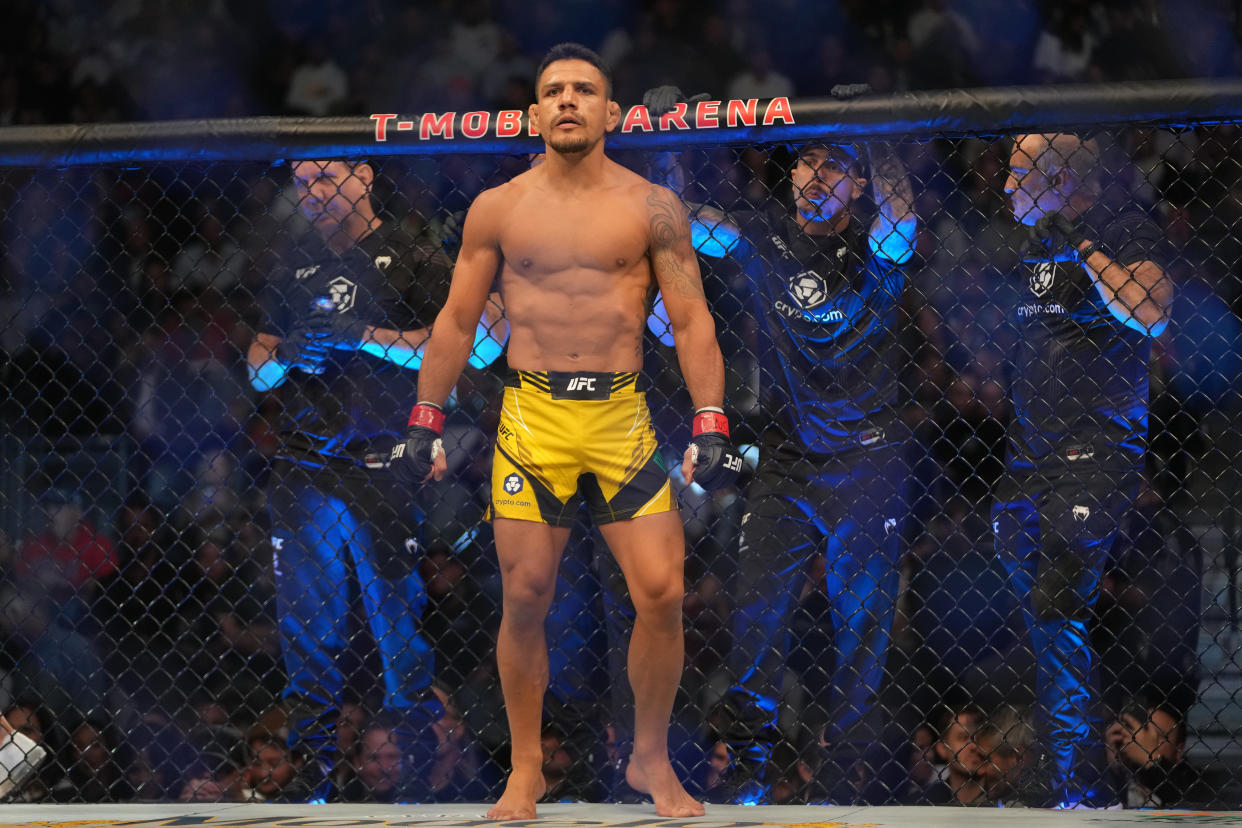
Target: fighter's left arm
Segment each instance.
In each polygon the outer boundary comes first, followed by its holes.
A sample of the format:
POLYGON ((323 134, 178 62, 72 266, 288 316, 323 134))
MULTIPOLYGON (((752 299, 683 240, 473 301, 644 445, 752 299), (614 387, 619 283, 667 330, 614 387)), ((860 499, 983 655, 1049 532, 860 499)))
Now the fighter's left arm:
POLYGON ((917 220, 914 208, 913 190, 907 169, 897 153, 895 145, 881 141, 872 141, 867 146, 870 161, 872 194, 878 207, 878 214, 870 229, 870 247, 874 255, 896 264, 905 264, 914 254, 917 232, 917 220))

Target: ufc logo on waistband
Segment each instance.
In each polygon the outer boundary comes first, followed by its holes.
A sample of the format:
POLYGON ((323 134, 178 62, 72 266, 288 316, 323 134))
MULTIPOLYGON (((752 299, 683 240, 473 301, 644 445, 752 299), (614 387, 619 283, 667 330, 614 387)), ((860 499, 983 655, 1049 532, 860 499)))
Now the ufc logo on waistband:
POLYGON ((592 377, 573 377, 568 380, 566 387, 566 392, 575 391, 595 391, 595 384, 596 378, 592 377))

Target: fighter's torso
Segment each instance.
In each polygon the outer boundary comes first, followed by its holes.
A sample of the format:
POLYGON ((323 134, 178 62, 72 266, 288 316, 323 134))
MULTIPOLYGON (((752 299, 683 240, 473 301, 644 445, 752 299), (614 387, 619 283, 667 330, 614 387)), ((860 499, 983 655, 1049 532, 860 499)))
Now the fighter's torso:
POLYGON ((510 328, 508 363, 516 369, 574 371, 640 371, 642 334, 654 283, 650 258, 651 221, 646 197, 653 186, 619 167, 599 186, 575 191, 553 187, 534 171, 505 184, 499 193, 505 203, 497 234, 501 256, 500 287, 510 328))

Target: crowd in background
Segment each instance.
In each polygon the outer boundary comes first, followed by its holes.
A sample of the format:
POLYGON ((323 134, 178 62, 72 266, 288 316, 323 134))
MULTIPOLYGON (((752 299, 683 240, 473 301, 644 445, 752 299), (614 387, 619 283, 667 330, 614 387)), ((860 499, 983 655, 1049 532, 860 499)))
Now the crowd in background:
POLYGON ((637 102, 643 90, 667 82, 720 97, 824 96, 834 84, 867 82, 880 92, 976 86, 1234 76, 1242 69, 1235 5, 1220 0, 900 0, 888 3, 731 0, 725 4, 702 0, 478 0, 405 3, 394 0, 269 0, 265 2, 161 0, 19 0, 8 4, 0 58, 0 125, 292 114, 333 115, 525 107, 536 60, 553 44, 571 39, 597 49, 616 69, 618 101, 637 102))
MULTIPOLYGON (((300 756, 289 750, 263 482, 274 447, 279 396, 249 390, 244 360, 268 272, 307 230, 285 167, 223 165, 5 172, 0 176, 3 423, 8 476, 0 542, 0 703, 10 722, 57 751, 27 798, 104 801, 136 799, 299 799, 300 756)), ((622 102, 663 80, 732 97, 820 96, 835 83, 868 80, 876 90, 1239 74, 1239 50, 1223 3, 1172 16, 1160 3, 913 0, 895 4, 613 2, 325 3, 21 1, 13 5, 0 59, 0 124, 296 113, 309 115, 526 106, 537 53, 565 38, 596 45, 615 67, 622 102)), ((1013 692, 1029 675, 984 519, 1005 447, 1011 295, 1005 141, 911 141, 900 148, 918 193, 918 265, 903 304, 903 415, 916 433, 910 528, 885 706, 910 734, 909 781, 895 802, 1007 802, 1030 740, 1029 697, 1013 692)), ((1242 357, 1242 250, 1234 229, 1242 214, 1242 144, 1236 125, 1185 129, 1130 128, 1103 135, 1111 172, 1104 198, 1149 210, 1178 254, 1171 269, 1179 299, 1154 361, 1149 489, 1114 555, 1094 619, 1115 758, 1141 803, 1177 802, 1186 712, 1196 699, 1199 565, 1186 522, 1232 496, 1229 419, 1242 357)), ((422 622, 437 651, 437 693, 446 704, 431 788, 444 800, 494 797, 505 768, 506 735, 492 653, 500 584, 483 517, 487 494, 487 436, 494 431, 502 363, 464 376, 445 432, 457 459, 451 484, 420 492, 430 542, 419 565, 431 601, 422 622)), ((618 765, 603 602, 615 579, 600 540, 584 521, 571 544, 552 621, 554 683, 544 744, 551 798, 608 798, 618 765)), ((683 765, 706 796, 723 763, 711 713, 727 684, 730 563, 743 506, 735 489, 712 496, 678 483, 687 530, 686 675, 677 709, 683 765)), ((525 158, 386 161, 378 195, 387 212, 453 253, 461 214, 478 192, 523 170, 525 158)), ((800 605, 773 799, 816 801, 818 735, 798 728, 799 709, 813 702, 829 613, 813 567, 800 605)), ((348 668, 355 693, 337 725, 343 798, 383 800, 401 774, 373 696, 374 656, 360 634, 348 668)), ((701 261, 729 375, 728 404, 743 443, 762 425, 744 279, 726 263, 701 261)), ((784 147, 688 151, 694 200, 734 209, 783 197, 784 147)), ((651 408, 670 459, 686 441, 689 407, 672 350, 650 341, 651 408)))

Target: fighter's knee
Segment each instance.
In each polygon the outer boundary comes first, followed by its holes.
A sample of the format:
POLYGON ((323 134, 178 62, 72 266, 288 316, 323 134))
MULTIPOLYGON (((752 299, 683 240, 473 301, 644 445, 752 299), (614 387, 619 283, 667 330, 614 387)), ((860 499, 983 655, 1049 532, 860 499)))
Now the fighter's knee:
POLYGON ((645 584, 637 587, 631 586, 630 591, 636 614, 642 615, 649 614, 656 615, 681 614, 685 594, 683 581, 679 580, 655 584, 645 584))
POLYGON ((503 606, 506 614, 519 613, 524 615, 537 614, 546 614, 555 593, 555 579, 515 576, 504 579, 503 586, 503 606))

